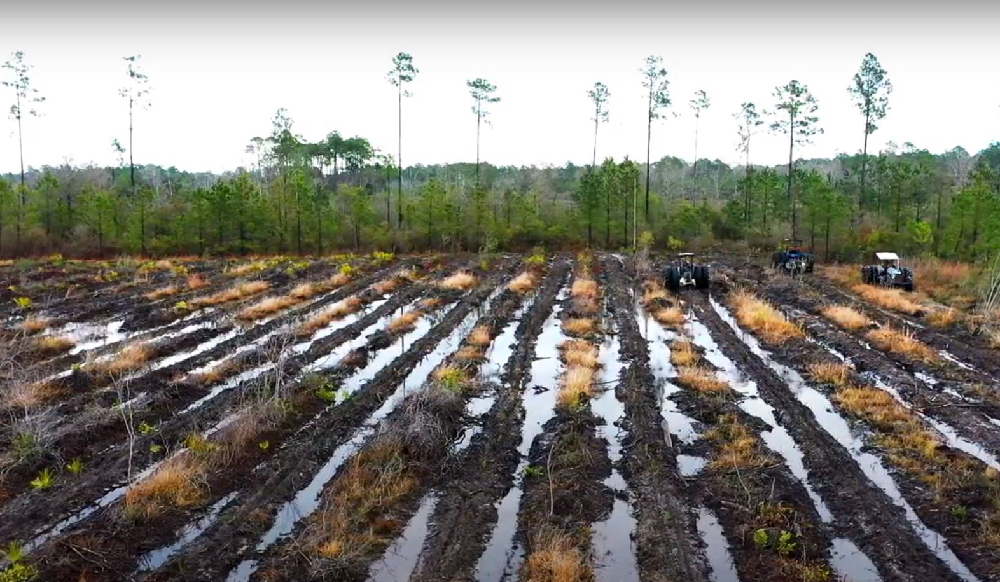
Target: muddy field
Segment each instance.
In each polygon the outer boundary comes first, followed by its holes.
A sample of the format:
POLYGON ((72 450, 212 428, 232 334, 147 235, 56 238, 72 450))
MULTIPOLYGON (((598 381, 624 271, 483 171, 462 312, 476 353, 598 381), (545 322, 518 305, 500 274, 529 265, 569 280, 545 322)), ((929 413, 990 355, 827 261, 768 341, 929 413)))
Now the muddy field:
POLYGON ((961 325, 929 325, 933 313, 816 275, 792 280, 743 257, 714 257, 712 289, 669 294, 658 276, 666 261, 608 254, 377 256, 315 258, 20 263, 0 268, 3 348, 0 352, 0 581, 285 581, 713 581, 1000 581, 1000 351, 961 325))

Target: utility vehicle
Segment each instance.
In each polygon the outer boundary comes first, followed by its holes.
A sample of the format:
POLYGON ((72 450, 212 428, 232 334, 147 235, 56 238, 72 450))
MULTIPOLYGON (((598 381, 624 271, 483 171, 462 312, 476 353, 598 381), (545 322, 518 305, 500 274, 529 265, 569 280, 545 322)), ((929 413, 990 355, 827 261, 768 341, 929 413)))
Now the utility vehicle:
POLYGON ((890 252, 874 252, 875 264, 863 266, 861 272, 863 282, 872 285, 903 288, 907 291, 913 291, 915 287, 914 276, 911 269, 900 266, 900 258, 896 253, 890 252))
POLYGON ((814 269, 814 256, 806 252, 802 247, 802 241, 798 239, 786 239, 783 243, 783 249, 775 253, 772 258, 772 266, 785 272, 792 275, 796 275, 804 273, 812 273, 814 269))
POLYGON ((686 286, 694 286, 698 289, 708 289, 710 278, 708 265, 695 265, 694 253, 687 252, 678 254, 674 263, 666 268, 664 275, 667 288, 675 292, 686 286))

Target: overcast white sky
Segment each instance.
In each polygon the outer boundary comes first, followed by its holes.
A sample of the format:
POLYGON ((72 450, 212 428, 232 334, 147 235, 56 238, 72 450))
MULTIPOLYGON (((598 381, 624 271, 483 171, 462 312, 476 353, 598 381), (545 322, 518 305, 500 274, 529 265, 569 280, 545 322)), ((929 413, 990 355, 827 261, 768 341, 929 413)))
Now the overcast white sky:
MULTIPOLYGON (((342 3, 293 0, 272 3, 172 2, 56 2, 37 0, 4 7, 0 59, 19 49, 34 66, 32 81, 47 99, 43 117, 25 119, 25 164, 113 164, 112 137, 127 145, 127 109, 116 91, 125 81, 124 55, 141 54, 153 88, 151 108, 136 115, 135 161, 194 170, 229 170, 248 161, 243 149, 251 137, 268 133, 275 109, 288 108, 296 132, 313 141, 332 131, 368 137, 376 147, 396 154, 395 90, 384 80, 395 52, 410 51, 420 72, 404 105, 403 163, 473 161, 475 154, 475 122, 465 80, 482 76, 497 85, 502 101, 493 106, 492 125, 483 131, 482 158, 496 164, 590 163, 592 143, 591 105, 584 92, 599 80, 611 88, 611 122, 602 126, 597 155, 645 159, 645 102, 638 70, 647 54, 662 55, 671 81, 672 111, 680 114, 655 123, 652 158, 671 155, 692 159, 694 120, 687 103, 698 88, 707 91, 713 103, 702 119, 699 155, 736 163, 734 113, 743 100, 771 108, 773 87, 795 78, 808 85, 820 103, 819 115, 826 132, 798 153, 805 158, 860 150, 863 122, 845 90, 866 51, 877 54, 895 86, 889 114, 871 140, 872 151, 891 140, 940 152, 960 144, 973 153, 1000 138, 1000 2, 957 0, 949 2, 712 2, 530 2, 342 3)), ((17 170, 17 138, 13 121, 0 118, 0 172, 17 170)), ((788 158, 783 139, 763 134, 754 141, 753 158, 756 163, 779 163, 788 158)), ((14 96, 0 87, 4 111, 14 96)))

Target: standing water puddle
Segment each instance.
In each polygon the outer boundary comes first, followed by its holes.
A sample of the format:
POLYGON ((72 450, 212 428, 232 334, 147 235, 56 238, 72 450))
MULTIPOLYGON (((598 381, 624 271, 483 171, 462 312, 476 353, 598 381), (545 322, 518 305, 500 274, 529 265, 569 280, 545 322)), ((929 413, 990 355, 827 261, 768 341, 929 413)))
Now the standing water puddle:
POLYGON ((733 560, 721 526, 716 517, 710 510, 704 507, 700 507, 698 513, 697 528, 701 537, 707 545, 706 554, 711 571, 710 578, 712 582, 739 582, 739 578, 734 566, 733 560))
MULTIPOLYGON (((335 475, 344 462, 356 453, 374 432, 379 423, 391 413, 404 400, 408 386, 422 386, 434 368, 438 366, 449 353, 453 352, 475 322, 478 316, 471 312, 405 379, 361 427, 357 429, 349 440, 336 449, 307 486, 299 491, 292 500, 282 505, 278 512, 273 525, 262 537, 254 549, 258 552, 263 552, 280 539, 290 534, 298 523, 318 509, 322 501, 321 495, 326 485, 335 475)), ((385 364, 376 367, 369 365, 346 381, 340 390, 350 396, 371 379, 385 364)), ((250 558, 240 563, 226 578, 227 582, 247 581, 256 569, 257 561, 250 558)))
POLYGON ((744 377, 731 359, 722 352, 707 328, 697 319, 693 313, 689 313, 686 327, 696 345, 704 349, 704 357, 718 369, 717 375, 743 396, 738 406, 746 412, 762 420, 770 426, 771 430, 760 433, 767 446, 782 456, 791 473, 803 485, 822 520, 827 523, 833 520, 832 514, 819 494, 813 489, 808 480, 808 473, 804 465, 804 454, 786 429, 778 424, 772 407, 765 402, 760 396, 755 382, 744 377))
POLYGON ((904 509, 906 518, 928 548, 963 580, 970 582, 978 580, 949 548, 944 537, 927 527, 918 517, 909 503, 904 499, 892 477, 878 456, 863 451, 864 443, 853 436, 847 422, 834 408, 831 402, 822 394, 808 385, 798 372, 773 360, 768 352, 761 348, 759 342, 751 335, 744 333, 727 309, 711 298, 710 302, 713 309, 733 330, 736 335, 753 353, 782 379, 800 402, 809 408, 821 426, 850 453, 869 480, 889 496, 896 505, 904 509))
POLYGON ((429 495, 423 498, 417 512, 411 519, 400 537, 396 538, 381 561, 372 566, 368 580, 372 582, 400 582, 408 580, 416 565, 426 536, 429 517, 437 503, 437 496, 429 495))
POLYGON ((621 447, 617 434, 616 424, 625 414, 624 405, 617 399, 615 389, 623 364, 619 359, 620 343, 616 335, 602 347, 602 366, 603 393, 591 403, 592 409, 605 423, 598 430, 598 435, 608 442, 608 454, 613 467, 611 475, 603 483, 616 492, 611 514, 608 519, 592 524, 592 541, 599 568, 595 569, 596 579, 606 582, 626 582, 639 580, 638 569, 631 542, 637 523, 630 513, 630 503, 619 498, 621 494, 627 495, 626 483, 615 466, 622 458, 621 447))
POLYGON ((836 538, 832 540, 831 559, 831 564, 841 579, 851 582, 882 582, 876 567, 866 555, 851 541, 844 538, 836 538))
POLYGON ((211 506, 205 516, 193 523, 187 525, 179 532, 177 541, 169 545, 153 550, 141 558, 139 571, 149 571, 158 568, 187 544, 196 538, 216 520, 220 512, 237 496, 237 492, 232 492, 211 506))
POLYGON ((554 414, 555 395, 558 377, 562 367, 559 357, 558 346, 563 337, 559 316, 562 311, 562 303, 568 295, 570 289, 563 287, 557 296, 553 311, 546 320, 537 339, 535 358, 532 363, 530 378, 525 387, 523 397, 525 417, 522 429, 522 439, 517 451, 521 458, 513 475, 514 484, 497 506, 498 520, 485 549, 477 564, 476 577, 479 582, 498 582, 507 574, 516 573, 524 550, 514 543, 519 503, 523 493, 519 479, 528 463, 528 455, 532 442, 542 431, 542 427, 554 414), (535 390, 535 385, 544 388, 540 392, 535 390))

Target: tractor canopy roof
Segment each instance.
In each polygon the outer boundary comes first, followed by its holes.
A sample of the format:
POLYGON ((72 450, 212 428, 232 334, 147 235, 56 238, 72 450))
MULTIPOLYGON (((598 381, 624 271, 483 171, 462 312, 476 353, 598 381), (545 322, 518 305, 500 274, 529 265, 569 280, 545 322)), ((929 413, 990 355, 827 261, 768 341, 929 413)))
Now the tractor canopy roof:
POLYGON ((677 255, 680 258, 686 258, 693 257, 695 253, 689 252, 682 252, 677 255))
POLYGON ((890 252, 876 252, 875 255, 877 260, 882 261, 898 261, 899 257, 896 253, 890 252))

